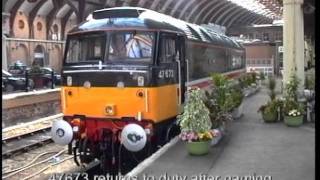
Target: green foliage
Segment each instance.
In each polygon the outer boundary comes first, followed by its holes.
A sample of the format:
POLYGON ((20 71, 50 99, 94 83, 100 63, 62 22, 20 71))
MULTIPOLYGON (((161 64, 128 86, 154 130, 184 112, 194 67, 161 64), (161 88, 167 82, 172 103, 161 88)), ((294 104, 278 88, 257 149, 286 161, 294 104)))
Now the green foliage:
POLYGON ((198 133, 202 133, 206 132, 211 129, 212 125, 210 118, 210 113, 203 101, 204 97, 200 89, 199 88, 188 91, 188 98, 184 107, 183 113, 182 114, 178 116, 178 122, 180 126, 183 131, 190 131, 198 133))
POLYGON ((230 81, 223 75, 215 73, 215 74, 212 75, 212 81, 213 79, 214 87, 212 97, 214 97, 215 100, 217 105, 218 106, 220 111, 227 112, 231 111, 232 109, 233 100, 231 95, 230 92, 230 81))
POLYGON ((241 103, 243 99, 242 89, 241 88, 241 84, 233 84, 237 82, 233 81, 231 82, 229 79, 224 76, 220 74, 213 74, 212 77, 213 82, 215 86, 214 87, 211 93, 207 92, 206 93, 206 97, 205 104, 209 110, 210 112, 210 118, 212 122, 212 126, 213 128, 217 128, 231 119, 233 118, 230 114, 230 113, 234 108, 239 106, 241 103))
POLYGON ((269 77, 268 86, 268 87, 270 91, 274 91, 276 86, 276 81, 274 77, 269 77))
POLYGON ((254 72, 252 73, 251 74, 251 84, 254 83, 256 83, 256 73, 254 72))
POLYGON ((268 101, 269 102, 265 105, 263 105, 259 108, 258 112, 260 112, 266 114, 272 113, 276 112, 278 108, 282 106, 282 101, 275 99, 274 100, 268 101))
POLYGON ((259 76, 260 78, 260 80, 265 80, 265 76, 263 72, 260 72, 259 76))
POLYGON ((223 75, 218 73, 213 73, 212 75, 212 79, 214 83, 215 86, 218 87, 222 87, 227 86, 229 85, 229 81, 226 77, 226 76, 223 75))
POLYGON ((256 73, 247 73, 243 75, 238 79, 238 80, 241 87, 241 88, 245 88, 252 85, 252 84, 256 84, 256 73))
POLYGON ((290 78, 290 80, 286 83, 285 90, 285 99, 297 101, 297 93, 298 87, 300 82, 296 75, 292 75, 290 78))
POLYGON ((271 100, 274 100, 276 96, 275 89, 276 85, 276 81, 274 77, 269 77, 268 82, 268 87, 270 91, 269 94, 271 100))
POLYGON ((242 92, 241 88, 237 87, 238 86, 234 86, 234 87, 230 89, 231 93, 232 100, 233 102, 233 106, 231 107, 235 108, 239 107, 243 100, 244 96, 242 92))
POLYGON ((304 114, 304 106, 300 103, 298 103, 298 102, 291 99, 285 99, 283 106, 283 113, 286 115, 288 115, 290 111, 295 110, 296 110, 302 114, 303 112, 304 114))
POLYGON ((297 93, 298 87, 300 82, 296 75, 292 75, 290 78, 290 80, 286 83, 285 90, 285 94, 284 98, 285 98, 283 105, 283 111, 287 116, 291 110, 296 110, 301 113, 305 112, 304 111, 304 106, 297 101, 297 93))

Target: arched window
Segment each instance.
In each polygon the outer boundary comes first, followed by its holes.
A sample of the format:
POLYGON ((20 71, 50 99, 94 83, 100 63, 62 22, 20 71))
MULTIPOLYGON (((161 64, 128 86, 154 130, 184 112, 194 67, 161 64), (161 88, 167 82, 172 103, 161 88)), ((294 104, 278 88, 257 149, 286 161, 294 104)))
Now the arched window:
POLYGON ((34 59, 32 65, 39 65, 43 67, 44 66, 48 65, 50 63, 46 62, 45 61, 45 57, 44 53, 45 55, 44 47, 40 45, 37 45, 34 51, 34 59))

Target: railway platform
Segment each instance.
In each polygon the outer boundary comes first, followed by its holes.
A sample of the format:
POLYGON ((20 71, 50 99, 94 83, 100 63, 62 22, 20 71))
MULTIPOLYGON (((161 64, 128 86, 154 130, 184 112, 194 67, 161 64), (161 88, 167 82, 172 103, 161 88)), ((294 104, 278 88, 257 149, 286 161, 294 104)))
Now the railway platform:
POLYGON ((240 119, 232 121, 229 132, 216 146, 211 147, 209 154, 197 157, 188 155, 188 154, 183 142, 177 139, 171 142, 171 147, 150 159, 146 160, 126 175, 140 179, 188 179, 212 179, 216 180, 239 179, 243 178, 248 179, 262 179, 301 180, 299 179, 311 180, 315 179, 315 130, 312 123, 304 125, 298 128, 292 128, 288 127, 281 122, 269 124, 264 123, 260 114, 257 113, 258 108, 268 100, 267 89, 261 89, 260 92, 245 99, 244 103, 244 114, 240 119))

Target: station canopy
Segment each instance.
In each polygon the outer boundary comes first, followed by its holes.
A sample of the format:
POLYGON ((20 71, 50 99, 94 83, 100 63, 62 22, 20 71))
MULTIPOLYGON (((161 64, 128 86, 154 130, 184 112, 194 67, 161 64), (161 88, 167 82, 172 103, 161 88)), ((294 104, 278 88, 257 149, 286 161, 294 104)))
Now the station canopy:
POLYGON ((10 15, 10 24, 13 24, 15 16, 18 12, 22 12, 27 15, 30 25, 38 15, 46 18, 47 22, 47 26, 51 26, 54 19, 61 19, 61 23, 67 21, 70 19, 76 19, 78 23, 86 19, 89 14, 95 10, 109 7, 122 6, 128 6, 141 7, 154 10, 186 21, 190 23, 201 24, 207 24, 211 23, 227 27, 227 28, 239 25, 264 24, 269 24, 282 18, 282 9, 281 0, 2 0, 2 14, 10 15))

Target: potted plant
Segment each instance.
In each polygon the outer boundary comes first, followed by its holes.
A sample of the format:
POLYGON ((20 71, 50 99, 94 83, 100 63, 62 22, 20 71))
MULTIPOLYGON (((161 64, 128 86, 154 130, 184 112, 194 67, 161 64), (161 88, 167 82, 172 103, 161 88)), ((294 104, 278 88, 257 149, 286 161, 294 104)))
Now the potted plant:
POLYGON ((190 155, 203 155, 209 153, 209 144, 213 136, 211 129, 212 125, 210 118, 210 113, 208 109, 205 105, 203 101, 204 97, 203 94, 199 88, 195 88, 188 91, 187 97, 188 97, 185 105, 183 109, 183 113, 178 116, 178 123, 181 129, 180 138, 184 141, 186 141, 186 147, 190 155))
POLYGON ((304 114, 303 106, 299 103, 295 101, 285 100, 284 105, 284 123, 288 126, 299 126, 303 124, 303 112, 304 114))
POLYGON ((280 101, 282 100, 276 99, 275 89, 276 85, 275 79, 271 77, 270 76, 268 83, 270 101, 267 102, 267 104, 261 106, 258 110, 258 112, 260 112, 264 121, 264 122, 268 123, 272 122, 276 122, 278 119, 279 110, 281 106, 282 102, 280 101))
POLYGON ((299 126, 303 124, 303 118, 304 108, 302 104, 297 101, 297 92, 299 84, 299 82, 298 78, 294 75, 292 75, 290 79, 287 83, 285 87, 285 93, 283 105, 284 121, 287 126, 299 126))
POLYGON ((280 103, 279 100, 274 99, 270 101, 265 105, 262 105, 258 110, 262 115, 263 120, 267 123, 272 122, 276 122, 278 118, 278 108, 280 107, 280 103))
POLYGON ((210 113, 210 117, 212 125, 211 129, 214 137, 211 142, 211 145, 214 145, 218 143, 222 137, 226 132, 228 128, 229 123, 233 119, 230 113, 234 107, 233 101, 233 97, 231 96, 230 85, 230 81, 223 75, 216 73, 212 75, 212 78, 214 86, 211 92, 212 93, 206 92, 206 99, 204 102, 210 113))
POLYGON ((276 98, 275 88, 276 86, 276 82, 274 78, 273 77, 269 77, 268 83, 268 87, 270 92, 269 93, 270 99, 273 100, 276 98))
POLYGON ((243 103, 242 103, 244 95, 243 94, 240 87, 236 86, 233 86, 233 88, 231 88, 231 94, 230 92, 232 99, 233 105, 232 116, 237 119, 241 117, 243 113, 243 103))

